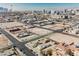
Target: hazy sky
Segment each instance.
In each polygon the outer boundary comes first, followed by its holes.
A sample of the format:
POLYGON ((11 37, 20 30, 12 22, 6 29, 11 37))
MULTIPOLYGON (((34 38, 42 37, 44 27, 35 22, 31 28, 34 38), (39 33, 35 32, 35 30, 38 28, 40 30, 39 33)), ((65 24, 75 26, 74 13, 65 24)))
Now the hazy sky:
POLYGON ((14 4, 6 3, 0 3, 0 7, 10 8, 8 9, 13 8, 13 10, 28 10, 26 9, 32 10, 37 9, 40 10, 38 9, 43 9, 47 8, 45 9, 58 8, 79 8, 79 3, 14 3, 16 4, 12 3, 14 4), (10 6, 13 5, 12 7, 10 6))

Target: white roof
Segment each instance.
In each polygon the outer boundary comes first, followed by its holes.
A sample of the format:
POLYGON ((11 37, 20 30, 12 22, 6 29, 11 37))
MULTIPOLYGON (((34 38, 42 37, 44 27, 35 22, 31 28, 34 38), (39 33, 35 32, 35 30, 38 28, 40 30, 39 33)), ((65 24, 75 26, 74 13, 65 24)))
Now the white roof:
POLYGON ((16 26, 22 26, 24 24, 17 22, 7 22, 5 23, 0 23, 0 27, 3 28, 8 28, 16 26))

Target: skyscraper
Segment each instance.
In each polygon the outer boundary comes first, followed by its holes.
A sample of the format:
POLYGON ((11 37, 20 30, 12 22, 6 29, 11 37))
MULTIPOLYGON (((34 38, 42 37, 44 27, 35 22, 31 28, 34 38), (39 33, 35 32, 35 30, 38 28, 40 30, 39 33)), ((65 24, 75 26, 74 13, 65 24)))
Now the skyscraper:
POLYGON ((0 12, 7 12, 9 10, 6 8, 0 7, 0 12))

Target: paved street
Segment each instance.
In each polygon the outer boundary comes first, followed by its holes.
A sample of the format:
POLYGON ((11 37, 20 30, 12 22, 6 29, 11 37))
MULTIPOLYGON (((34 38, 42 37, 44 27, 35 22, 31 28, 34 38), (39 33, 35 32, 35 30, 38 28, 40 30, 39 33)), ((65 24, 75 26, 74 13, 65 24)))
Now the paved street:
POLYGON ((34 26, 42 29, 44 29, 55 32, 60 32, 60 34, 63 30, 64 29, 59 29, 55 30, 47 28, 46 28, 39 26, 34 26))
POLYGON ((0 30, 3 34, 9 38, 9 39, 13 44, 15 46, 21 50, 22 52, 28 56, 34 56, 36 55, 31 52, 33 51, 31 51, 21 42, 20 42, 15 38, 8 33, 3 29, 0 28, 0 30))

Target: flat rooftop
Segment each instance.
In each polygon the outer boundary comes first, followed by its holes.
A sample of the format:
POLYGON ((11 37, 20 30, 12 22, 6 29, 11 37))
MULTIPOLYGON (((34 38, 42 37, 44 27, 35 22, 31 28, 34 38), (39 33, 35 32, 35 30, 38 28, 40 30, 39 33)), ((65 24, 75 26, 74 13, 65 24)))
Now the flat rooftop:
POLYGON ((54 40, 58 42, 60 42, 68 44, 73 43, 71 42, 78 43, 79 42, 79 38, 77 38, 73 36, 68 35, 60 33, 55 33, 51 35, 47 38, 54 40))
POLYGON ((16 26, 23 26, 23 24, 18 22, 7 22, 5 23, 0 23, 0 27, 3 28, 8 28, 16 26))
POLYGON ((36 28, 30 28, 29 31, 36 34, 40 35, 44 35, 49 33, 52 32, 52 31, 40 28, 34 27, 36 28))
POLYGON ((15 48, 14 49, 11 45, 10 47, 7 47, 7 49, 2 49, 4 50, 0 51, 0 56, 24 56, 24 55, 19 49, 15 48))
POLYGON ((63 29, 66 27, 70 26, 68 25, 64 25, 61 23, 57 24, 55 24, 51 25, 53 24, 44 26, 41 27, 52 29, 52 30, 63 29))
POLYGON ((30 31, 32 29, 27 29, 26 27, 20 26, 16 26, 18 27, 13 27, 5 29, 6 31, 7 32, 12 35, 12 36, 16 38, 21 42, 23 42, 31 40, 34 38, 38 37, 40 35, 36 35, 38 34, 30 31), (11 31, 10 33, 10 30, 14 30, 16 31, 11 31), (16 30, 16 29, 20 29, 21 30, 16 30))
MULTIPOLYGON (((65 54, 68 48, 69 49, 74 50, 74 52, 77 51, 79 51, 79 49, 75 47, 74 43, 73 45, 70 45, 72 42, 77 43, 78 43, 79 39, 73 36, 68 35, 60 33, 54 33, 50 35, 49 35, 46 37, 41 38, 30 42, 25 44, 25 46, 26 46, 36 54, 39 55, 41 55, 41 53, 39 52, 43 51, 41 52, 45 51, 46 54, 48 50, 51 49, 53 50, 51 52, 54 54, 51 55, 55 56, 53 55, 57 56, 57 54, 56 53, 62 53, 59 55, 67 55, 65 54), (63 45, 64 42, 66 44, 64 45, 63 45), (67 48, 65 45, 68 45, 67 48), (55 53, 53 52, 57 52, 55 53), (56 50, 57 49, 59 50, 56 50)), ((73 53, 76 54, 78 53, 73 53)))

